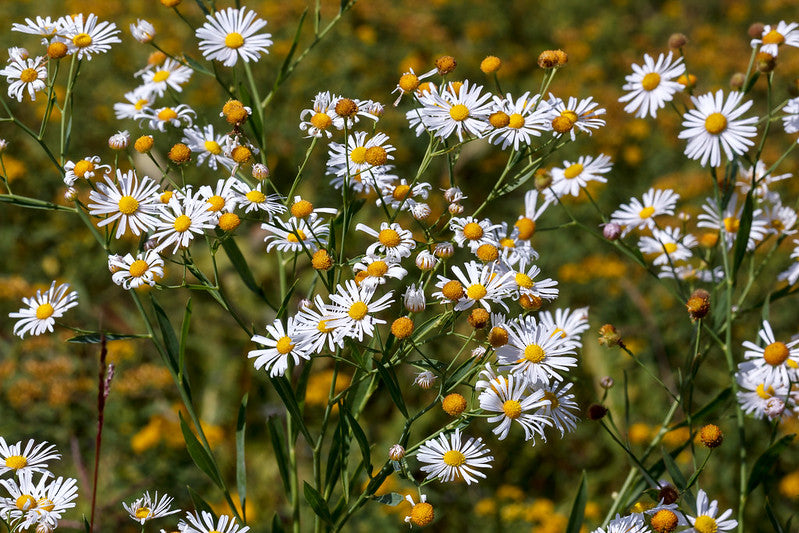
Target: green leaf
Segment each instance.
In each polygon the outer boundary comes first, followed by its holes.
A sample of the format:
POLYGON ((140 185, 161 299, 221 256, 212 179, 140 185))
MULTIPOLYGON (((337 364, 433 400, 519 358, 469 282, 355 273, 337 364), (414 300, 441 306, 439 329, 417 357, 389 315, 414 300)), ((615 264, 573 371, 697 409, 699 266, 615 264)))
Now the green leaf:
POLYGON ((111 341, 115 340, 128 339, 149 338, 150 336, 146 334, 127 334, 105 333, 106 334, 98 333, 92 333, 88 334, 83 334, 67 339, 67 342, 86 344, 91 344, 100 343, 103 336, 104 336, 106 341, 111 341))
POLYGON ((238 413, 236 429, 236 475, 237 489, 239 496, 242 511, 245 511, 246 493, 246 473, 245 450, 246 410, 248 399, 248 394, 245 394, 241 401, 238 413))
POLYGON ((198 468, 210 478, 219 488, 223 488, 223 484, 219 473, 213 459, 207 450, 200 443, 183 418, 182 413, 179 413, 179 418, 181 430, 190 456, 198 468))
POLYGON ((448 392, 468 374, 477 374, 484 368, 480 365, 475 365, 473 360, 467 358, 446 380, 443 388, 444 392, 448 392))
POLYGON ((790 434, 781 438, 760 455, 753 466, 747 484, 747 494, 750 494, 761 483, 769 477, 769 473, 775 464, 780 454, 791 444, 795 437, 795 434, 790 434))
POLYGON ((770 501, 767 497, 765 503, 765 508, 767 516, 775 533, 784 533, 785 531, 781 525, 771 505, 770 501))
POLYGON ((196 71, 210 76, 214 76, 214 73, 209 70, 204 66, 196 60, 187 54, 184 53, 183 56, 186 62, 190 67, 196 71))
POLYGON ((190 296, 187 302, 181 329, 181 335, 179 345, 178 367, 182 375, 185 366, 185 357, 186 345, 188 341, 191 313, 191 298, 190 296))
POLYGON ((732 275, 733 283, 746 252, 752 223, 754 206, 753 193, 754 189, 750 189, 745 200, 740 222, 739 228, 736 235, 732 275))
POLYGON ((151 298, 151 300, 162 335, 164 344, 167 354, 167 358, 166 362, 176 375, 179 371, 178 363, 179 351, 179 343, 177 337, 168 317, 155 298, 151 298))
POLYGON ((273 516, 272 525, 272 533, 285 533, 285 531, 280 521, 279 517, 277 513, 273 516))
POLYGON ((84 514, 83 519, 83 524, 85 533, 91 533, 91 526, 88 520, 84 514))
POLYGON ((587 485, 586 472, 582 471, 581 481, 570 512, 569 521, 566 529, 566 533, 579 533, 584 519, 584 513, 587 501, 587 485))
POLYGON ((270 416, 267 421, 267 427, 269 431, 275 458, 284 487, 284 491, 288 494, 290 491, 290 478, 288 468, 288 455, 285 448, 286 438, 285 433, 279 419, 270 416))
POLYGON ((384 366, 381 360, 375 359, 375 364, 381 379, 386 386, 393 401, 398 408, 405 417, 408 418, 408 412, 393 368, 384 366))
POLYGON ((293 283, 288 290, 285 297, 281 303, 280 307, 277 311, 277 318, 281 318, 285 315, 291 298, 299 280, 300 279, 295 279, 293 283))
POLYGON ((676 487, 682 492, 689 486, 682 472, 674 460, 673 456, 663 448, 661 448, 664 463, 676 487))
POLYGON ((395 492, 391 493, 374 497, 374 500, 385 505, 392 506, 392 507, 396 506, 400 503, 406 499, 402 495, 395 492))
POLYGON ((270 379, 278 394, 281 398, 289 414, 292 418, 309 443, 315 442, 312 437, 303 420, 302 414, 295 398, 293 389, 287 379, 283 376, 279 377, 270 378, 270 379))
POLYGON ((210 513, 213 518, 214 522, 218 519, 216 514, 208 503, 194 490, 189 486, 187 486, 187 490, 194 506, 197 511, 204 511, 210 513))
POLYGON ((265 293, 256 281, 244 257, 232 236, 226 237, 221 230, 217 229, 216 233, 225 252, 228 258, 244 284, 251 291, 264 301, 271 309, 276 310, 275 306, 268 300, 265 293))
POLYGON ((343 411, 348 422, 348 424, 360 448, 367 474, 371 479, 372 475, 372 467, 370 459, 370 446, 367 438, 363 430, 356 419, 351 413, 349 406, 345 406, 342 408, 340 403, 339 414, 343 411))
POLYGON ((332 525, 332 519, 327 504, 321 495, 316 489, 306 482, 304 480, 304 492, 305 498, 308 503, 317 516, 318 516, 325 522, 332 525))
POLYGON ((337 483, 340 473, 341 448, 343 443, 340 430, 341 424, 345 423, 343 417, 337 426, 332 440, 328 452, 324 484, 326 489, 331 488, 337 483))
POLYGON ((309 9, 306 7, 301 16, 298 23, 290 49, 285 58, 280 68, 279 73, 274 85, 273 92, 280 83, 284 80, 288 73, 291 61, 296 51, 299 41, 302 28, 309 9))

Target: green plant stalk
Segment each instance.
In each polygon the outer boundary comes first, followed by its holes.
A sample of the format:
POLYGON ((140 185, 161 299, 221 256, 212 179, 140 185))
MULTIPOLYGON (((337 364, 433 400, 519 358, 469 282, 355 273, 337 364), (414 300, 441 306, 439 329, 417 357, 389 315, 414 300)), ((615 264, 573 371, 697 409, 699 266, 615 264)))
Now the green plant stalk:
POLYGON ((67 85, 63 107, 61 109, 60 136, 60 146, 59 150, 60 158, 60 166, 63 167, 66 158, 67 142, 66 136, 71 132, 67 132, 67 127, 68 117, 71 118, 72 100, 72 92, 77 76, 76 70, 79 69, 79 63, 77 53, 72 55, 68 77, 67 85))
POLYGON ((252 100, 255 111, 261 125, 261 134, 258 140, 260 151, 261 162, 265 165, 266 163, 266 128, 264 122, 264 105, 259 105, 260 99, 258 88, 249 62, 244 60, 244 68, 249 85, 252 100))

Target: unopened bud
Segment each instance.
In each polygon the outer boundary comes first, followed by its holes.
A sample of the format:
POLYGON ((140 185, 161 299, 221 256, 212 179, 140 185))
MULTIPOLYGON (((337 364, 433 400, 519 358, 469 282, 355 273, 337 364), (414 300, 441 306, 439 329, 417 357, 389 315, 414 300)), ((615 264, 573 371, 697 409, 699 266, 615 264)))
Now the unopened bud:
POLYGON ((481 329, 485 327, 488 323, 490 319, 490 314, 483 307, 478 307, 473 309, 468 317, 468 321, 471 326, 476 329, 481 329))
POLYGON ((435 65, 438 70, 438 74, 443 76, 455 70, 457 66, 457 62, 454 57, 446 55, 440 57, 435 61, 435 65))
POLYGON ((395 461, 400 461, 405 455, 406 451, 404 447, 399 444, 394 444, 389 451, 389 456, 390 460, 395 461))
POLYGON ((620 238, 622 232, 622 228, 619 224, 612 222, 603 225, 603 236, 610 241, 614 241, 620 238))
POLYGON ((464 210, 463 206, 457 203, 453 203, 448 206, 448 211, 453 215, 461 214, 464 210))
POLYGON ((609 376, 605 376, 600 379, 600 386, 605 389, 608 390, 612 388, 614 386, 615 382, 613 378, 609 376))
POLYGON ((270 173, 268 167, 261 163, 255 163, 252 168, 252 177, 258 180, 263 180, 269 177, 270 173))
POLYGON ((663 501, 664 504, 667 505, 675 503, 679 498, 679 493, 675 486, 671 484, 666 482, 662 482, 660 490, 659 489, 658 499, 663 501))
MULTIPOLYGON (((538 191, 542 191, 546 189, 551 185, 552 181, 552 174, 544 169, 540 169, 536 171, 534 178, 534 186, 538 191)), ((571 123, 570 119, 563 117, 567 119, 571 123)))
POLYGON ((781 416, 785 409, 785 405, 784 401, 779 398, 773 397, 766 402, 764 413, 772 420, 781 416))
POLYGON ((599 332, 600 336, 598 340, 599 344, 609 347, 618 346, 623 346, 621 336, 612 324, 606 324, 600 327, 599 332))
POLYGON ((710 312, 710 295, 705 289, 696 289, 691 295, 686 303, 686 307, 690 316, 694 320, 703 318, 710 312))
POLYGON ((730 87, 734 90, 738 90, 742 88, 746 80, 745 73, 737 72, 731 76, 729 83, 730 87))
POLYGON ((723 441, 723 435, 721 429, 717 426, 713 424, 707 424, 700 429, 699 434, 700 441, 708 448, 715 448, 721 445, 723 441))
POLYGON ((755 63, 758 70, 763 73, 768 73, 773 71, 776 66, 776 57, 764 52, 758 52, 755 59, 755 63))
POLYGON ((765 24, 761 22, 755 22, 749 26, 748 30, 748 34, 751 38, 756 39, 761 38, 765 27, 765 24))
POLYGON ((669 37, 668 44, 670 48, 678 49, 683 47, 688 41, 687 37, 681 33, 674 33, 669 37))

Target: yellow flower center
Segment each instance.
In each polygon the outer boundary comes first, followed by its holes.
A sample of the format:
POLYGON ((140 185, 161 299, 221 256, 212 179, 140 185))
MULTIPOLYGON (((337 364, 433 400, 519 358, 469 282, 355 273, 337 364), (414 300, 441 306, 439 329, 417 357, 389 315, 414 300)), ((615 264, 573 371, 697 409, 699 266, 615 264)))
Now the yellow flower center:
POLYGON ((467 297, 474 300, 479 300, 486 296, 487 292, 486 288, 481 284, 474 284, 469 286, 466 292, 467 297))
POLYGON ((36 310, 36 318, 40 320, 46 319, 52 316, 54 312, 53 306, 49 303, 45 303, 38 306, 36 310))
POLYGON ((240 218, 234 213, 224 213, 219 219, 218 224, 220 228, 224 231, 231 231, 235 229, 239 226, 240 222, 240 218))
POLYGON ((266 200, 266 196, 260 191, 256 190, 252 190, 245 194, 247 200, 253 203, 262 203, 266 200))
POLYGON ((520 402, 513 400, 508 400, 503 403, 503 410, 506 416, 511 419, 515 419, 519 417, 522 413, 522 408, 520 402))
POLYGON ((237 49, 244 45, 244 39, 241 33, 233 32, 228 34, 225 38, 225 44, 228 48, 237 49))
POLYGON ((306 200, 300 200, 291 205, 290 211, 293 216, 297 218, 304 218, 310 215, 313 211, 313 204, 306 200))
POLYGON ((421 502, 413 506, 410 517, 412 523, 419 527, 423 527, 431 523, 434 518, 434 511, 432 505, 425 502, 421 502))
POLYGON ((510 118, 507 114, 502 111, 498 111, 489 115, 489 123, 494 127, 498 129, 508 126, 510 122, 510 118))
POLYGON ((459 122, 464 120, 468 118, 470 114, 469 109, 465 105, 461 104, 457 104, 450 109, 449 113, 452 119, 459 122))
POLYGON ((790 354, 789 350, 785 344, 781 342, 774 342, 765 347, 763 355, 764 360, 770 365, 775 367, 780 365, 786 361, 790 354))
POLYGON ((735 233, 739 230, 740 222, 736 217, 725 217, 723 222, 725 229, 728 233, 735 233))
POLYGON ((500 246, 504 248, 515 248, 515 243, 513 239, 507 237, 500 240, 500 246))
POLYGON ((663 245, 663 249, 664 247, 666 253, 670 255, 674 253, 677 249, 677 244, 672 242, 668 242, 664 244, 663 245))
POLYGON ((542 347, 536 344, 531 344, 526 346, 524 352, 524 359, 532 363, 539 363, 545 359, 546 355, 542 347))
POLYGON ((26 457, 17 455, 15 456, 10 456, 6 458, 5 463, 6 467, 10 468, 14 470, 18 470, 28 465, 26 457))
POLYGON ((645 219, 650 217, 654 214, 655 210, 656 209, 652 206, 648 206, 644 208, 639 212, 639 216, 641 219, 645 219))
POLYGON ((561 112, 560 116, 569 119, 572 123, 576 123, 577 122, 579 117, 578 116, 575 111, 569 110, 565 110, 561 112))
POLYGON ((153 76, 152 81, 156 83, 161 82, 162 82, 168 79, 170 75, 170 72, 166 70, 158 70, 153 76))
MULTIPOLYGON (((292 232, 287 235, 287 241, 295 243, 301 242, 300 241, 297 237, 294 232, 292 232)), ((300 229, 298 228, 294 230, 299 236, 299 238, 303 241, 307 240, 306 239, 306 234, 300 229)))
POLYGON ((379 146, 374 146, 367 149, 365 155, 365 159, 367 163, 373 166, 380 166, 386 164, 388 157, 387 151, 383 147, 379 146))
POLYGON ((168 107, 161 110, 157 113, 157 118, 162 121, 166 122, 167 121, 176 119, 178 116, 176 112, 171 108, 168 107))
POLYGON ((139 99, 134 105, 135 110, 140 110, 144 108, 150 102, 146 99, 139 99))
POLYGON ((145 507, 141 507, 137 509, 136 510, 134 514, 137 519, 142 519, 146 518, 151 514, 151 510, 145 507))
POLYGON ((533 287, 534 283, 532 279, 525 273, 520 272, 515 275, 515 281, 518 286, 524 288, 528 289, 533 287))
POLYGON ((366 163, 366 154, 367 150, 364 146, 360 146, 353 149, 350 153, 350 158, 353 163, 360 165, 366 163))
POLYGON ((564 178, 569 180, 574 178, 580 175, 584 169, 583 165, 579 163, 575 163, 570 166, 564 170, 564 178))
POLYGON ((160 199, 161 203, 165 204, 169 203, 169 202, 174 194, 174 191, 166 191, 160 195, 160 199))
POLYGON ((119 211, 123 214, 130 215, 138 210, 139 203, 134 197, 129 195, 125 195, 120 198, 118 205, 119 211))
POLYGON ((75 46, 79 48, 83 48, 87 47, 92 44, 92 37, 85 33, 80 33, 73 37, 72 41, 75 46))
POLYGON ((77 162, 73 168, 73 172, 78 178, 83 178, 87 172, 93 171, 95 167, 91 161, 86 160, 82 160, 77 162))
POLYGON ((283 336, 277 341, 275 349, 282 355, 284 355, 292 351, 294 345, 291 338, 287 336, 283 336))
POLYGON ((191 219, 186 215, 181 215, 176 218, 173 224, 175 230, 180 233, 184 232, 188 230, 191 224, 191 219))
POLYGON ((654 514, 651 519, 651 526, 659 533, 671 533, 676 530, 679 521, 677 515, 672 511, 668 509, 662 509, 654 514))
POLYGON ((408 197, 411 190, 410 185, 401 184, 396 186, 392 192, 392 197, 396 200, 401 201, 408 197))
POLYGON ((483 237, 484 233, 483 228, 479 224, 474 222, 470 222, 464 226, 463 231, 465 237, 470 240, 478 240, 483 237))
POLYGON ((368 306, 363 302, 360 301, 353 303, 348 311, 348 315, 354 320, 361 320, 367 315, 368 311, 368 306))
POLYGON ((661 79, 660 74, 653 72, 645 75, 641 82, 642 88, 647 91, 651 91, 658 87, 661 79))
POLYGON ((535 221, 531 219, 526 217, 522 217, 515 223, 515 227, 519 230, 519 239, 526 240, 531 238, 535 231, 536 226, 535 221))
POLYGON ((149 266, 147 262, 143 260, 136 260, 130 265, 129 270, 130 275, 134 277, 140 277, 145 274, 149 266))
POLYGON ((38 78, 38 74, 35 69, 31 68, 27 68, 22 70, 20 74, 20 80, 25 83, 29 83, 34 81, 38 78))
POLYGON ((416 75, 411 73, 407 73, 402 75, 399 80, 398 85, 403 92, 410 92, 416 89, 419 85, 420 81, 416 75))
POLYGON ((56 504, 51 500, 47 498, 42 498, 38 500, 36 507, 44 511, 48 512, 53 510, 56 504))
POLYGON ((774 395, 775 391, 771 385, 766 390, 765 384, 761 383, 756 388, 756 392, 759 397, 765 400, 769 399, 774 395))
POLYGON ((378 237, 379 242, 384 246, 388 248, 393 248, 397 246, 401 243, 401 239, 399 233, 393 229, 387 228, 380 231, 378 237))
POLYGON ((442 288, 442 294, 450 300, 455 301, 459 299, 463 296, 463 288, 460 282, 456 280, 451 280, 446 283, 442 288))
POLYGON ((220 145, 216 141, 212 140, 208 140, 204 142, 204 148, 209 152, 214 155, 218 155, 222 153, 222 149, 220 145))
POLYGON ((544 395, 544 399, 549 400, 551 405, 550 406, 551 409, 556 409, 559 405, 559 401, 555 393, 554 393, 550 391, 545 391, 544 395))
POLYGON ((16 500, 16 506, 18 510, 26 511, 35 508, 37 504, 37 500, 33 496, 25 494, 21 494, 16 500))
POLYGON ((716 112, 711 114, 706 118, 705 123, 705 127, 708 132, 712 134, 717 135, 721 133, 726 130, 727 126, 727 120, 725 116, 720 113, 716 112))
POLYGON ((717 533, 717 524, 714 518, 706 515, 702 515, 697 517, 695 522, 694 527, 698 533, 717 533))
POLYGON ((509 117, 508 127, 515 129, 522 128, 525 124, 525 120, 522 115, 517 113, 512 113, 509 117))
POLYGON ((327 325, 327 320, 320 320, 317 326, 317 330, 323 333, 328 333, 332 332, 335 328, 328 328, 327 325))
POLYGON ((320 130, 325 130, 332 124, 332 120, 326 113, 317 112, 310 120, 311 124, 316 128, 320 130))
POLYGON ((784 43, 785 39, 783 35, 775 30, 773 29, 767 33, 762 39, 763 44, 773 44, 780 45, 784 43))
POLYGON ((450 450, 445 453, 442 458, 443 462, 448 466, 459 467, 465 463, 466 459, 463 453, 457 450, 450 450))
POLYGON ((382 277, 387 273, 388 269, 388 265, 383 261, 378 260, 373 262, 368 265, 367 270, 368 275, 372 277, 382 277))
POLYGON ((210 205, 207 211, 217 212, 221 210, 225 206, 225 202, 224 198, 218 195, 214 195, 207 199, 207 201, 210 205))

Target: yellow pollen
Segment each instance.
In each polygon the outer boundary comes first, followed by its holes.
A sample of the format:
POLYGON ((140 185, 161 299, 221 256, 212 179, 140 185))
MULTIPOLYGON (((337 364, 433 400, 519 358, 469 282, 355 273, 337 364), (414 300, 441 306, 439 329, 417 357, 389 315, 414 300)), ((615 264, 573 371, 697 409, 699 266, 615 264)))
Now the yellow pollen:
POLYGON ((785 39, 783 35, 777 31, 773 29, 767 33, 762 39, 763 44, 773 44, 780 45, 784 43, 785 39))
POLYGON ((129 195, 124 195, 126 196, 122 196, 118 202, 118 207, 120 212, 125 215, 130 215, 137 211, 139 203, 134 197, 129 195))
POLYGON ((544 399, 549 400, 551 405, 550 406, 551 409, 556 409, 559 405, 559 401, 555 393, 554 393, 550 391, 545 391, 544 395, 544 399))
POLYGON ((470 114, 469 109, 465 105, 461 104, 457 104, 450 109, 449 113, 452 119, 459 122, 464 120, 468 118, 470 114))
POLYGON ((75 46, 79 48, 84 48, 92 44, 92 37, 85 33, 80 33, 73 37, 72 41, 75 46))
POLYGON ((756 388, 756 392, 759 397, 765 400, 770 399, 774 395, 775 391, 772 386, 769 386, 767 390, 765 387, 765 384, 761 383, 756 388))
POLYGON ((782 221, 778 219, 775 219, 771 221, 770 225, 772 228, 777 230, 781 232, 785 229, 785 227, 782 221))
POLYGON ((661 509, 654 514, 651 519, 651 526, 659 533, 671 533, 675 531, 679 522, 677 515, 672 511, 668 509, 661 509))
POLYGON ((419 87, 420 81, 418 77, 414 74, 408 73, 402 75, 399 80, 398 85, 403 92, 410 92, 419 87))
POLYGON ((656 209, 652 206, 647 206, 642 209, 639 213, 639 217, 642 219, 650 218, 654 213, 656 209))
POLYGON ((723 222, 725 229, 728 233, 735 233, 739 230, 740 222, 736 217, 725 217, 723 222))
POLYGON ((535 344, 531 344, 526 346, 524 352, 524 359, 532 363, 539 363, 545 359, 546 355, 543 349, 539 345, 535 344))
POLYGON ((360 165, 364 164, 366 161, 366 154, 367 150, 366 147, 360 146, 353 149, 350 153, 350 158, 353 163, 360 165))
POLYGON ((516 129, 522 128, 525 124, 525 119, 521 114, 515 113, 509 116, 509 120, 508 127, 516 129))
POLYGON ((310 120, 311 124, 316 128, 320 130, 326 130, 332 124, 332 120, 326 113, 317 112, 310 120))
POLYGON ((525 273, 520 272, 515 275, 515 281, 518 286, 527 289, 531 288, 535 285, 532 279, 525 273))
POLYGON ((20 80, 25 83, 29 83, 34 81, 38 78, 38 74, 35 69, 31 68, 27 68, 22 70, 20 74, 20 80))
POLYGON ((463 288, 460 282, 456 280, 451 280, 446 283, 442 288, 442 294, 450 300, 454 301, 458 300, 462 297, 464 293, 463 288))
POLYGON ((483 237, 484 231, 482 227, 477 223, 471 222, 464 225, 463 232, 465 237, 470 240, 478 240, 483 237))
POLYGON ((765 347, 763 357, 767 364, 775 367, 780 365, 786 361, 790 354, 789 350, 785 344, 781 342, 774 342, 765 347))
POLYGON ((262 203, 266 200, 266 196, 260 191, 256 190, 252 190, 245 194, 246 198, 251 202, 256 203, 262 203))
POLYGON ((158 70, 153 76, 152 81, 156 83, 161 82, 162 82, 168 79, 170 75, 170 72, 166 70, 158 70))
POLYGON ((294 345, 291 338, 287 336, 282 336, 277 342, 275 347, 278 352, 282 355, 284 355, 292 351, 294 345))
POLYGON ((509 125, 510 121, 510 116, 502 111, 498 111, 489 115, 489 121, 492 126, 498 129, 503 128, 509 125))
POLYGON ((293 216, 297 218, 304 218, 310 215, 313 211, 313 204, 306 200, 300 200, 291 205, 290 211, 293 216))
POLYGON ((48 512, 53 510, 56 504, 51 500, 47 498, 42 498, 38 500, 36 507, 44 511, 48 512))
POLYGON ((372 277, 383 277, 387 273, 388 269, 388 265, 383 261, 378 260, 373 262, 368 265, 367 270, 368 275, 372 277))
POLYGON ((506 416, 511 419, 515 419, 519 417, 522 413, 522 408, 520 402, 513 400, 508 400, 503 403, 503 410, 506 416))
POLYGON ((136 510, 134 514, 137 519, 143 519, 148 517, 151 513, 150 509, 145 507, 141 507, 137 509, 136 510))
POLYGON ((147 262, 143 260, 136 260, 130 265, 129 270, 130 276, 138 278, 145 274, 149 266, 147 262))
POLYGON ((18 470, 27 466, 27 459, 23 456, 15 455, 17 456, 10 456, 6 458, 5 463, 6 467, 10 468, 14 470, 18 470))
MULTIPOLYGON (((297 243, 300 242, 294 232, 288 233, 287 240, 288 241, 293 243, 297 243)), ((299 238, 303 241, 305 241, 307 237, 306 234, 300 229, 298 228, 294 230, 299 236, 299 238)))
POLYGON ((191 225, 191 219, 186 215, 181 215, 176 218, 173 224, 174 229, 178 232, 182 233, 188 230, 191 225))
POLYGON ((383 165, 387 162, 388 158, 387 151, 383 147, 379 146, 374 146, 367 149, 365 153, 365 159, 367 163, 373 166, 378 166, 383 165))
POLYGON ((467 297, 474 300, 478 300, 483 298, 486 296, 487 292, 486 288, 481 284, 477 283, 469 286, 466 292, 467 297))
POLYGON ((52 316, 54 312, 53 306, 49 303, 45 303, 38 306, 36 310, 36 318, 40 320, 46 319, 52 316))
POLYGON ((391 228, 387 228, 380 231, 378 237, 379 242, 385 247, 389 248, 393 248, 398 246, 401 242, 401 238, 398 232, 391 228))
POLYGON ((645 75, 641 82, 642 88, 647 91, 651 91, 658 87, 661 79, 660 74, 653 72, 645 75))
POLYGON ((465 463, 466 461, 464 454, 457 450, 450 450, 445 453, 442 458, 443 461, 446 465, 454 467, 459 467, 465 463))
POLYGON ((368 311, 368 306, 363 302, 359 301, 354 303, 353 303, 348 311, 348 315, 354 320, 358 321, 363 319, 367 315, 368 311))
POLYGON ((240 218, 234 213, 225 213, 219 218, 218 225, 223 231, 231 231, 235 229, 239 226, 240 222, 240 218))
POLYGON ((317 328, 317 330, 323 333, 328 333, 332 332, 335 328, 328 328, 327 325, 327 320, 322 320, 318 323, 317 328))
POLYGON ((515 248, 515 243, 513 239, 507 237, 500 240, 500 246, 504 248, 515 248))
POLYGON ((209 152, 214 155, 218 155, 222 153, 222 149, 220 145, 216 141, 212 140, 208 140, 204 142, 204 148, 209 152))
POLYGON ((411 523, 419 527, 423 527, 431 523, 434 518, 434 511, 432 505, 425 502, 421 502, 413 506, 410 517, 411 523))
POLYGON ((499 251, 496 246, 486 243, 478 247, 474 254, 482 261, 487 262, 496 261, 499 256, 499 251))
POLYGON ((573 123, 577 122, 579 117, 578 116, 575 111, 569 110, 565 110, 560 113, 560 116, 567 118, 573 123))
POLYGON ((161 203, 166 204, 170 201, 174 193, 174 191, 166 191, 160 195, 160 199, 161 203))
POLYGON ((244 39, 241 33, 233 32, 228 34, 225 38, 225 44, 228 48, 237 49, 244 45, 244 39))
POLYGON ((93 171, 95 167, 93 162, 86 160, 82 160, 77 162, 73 168, 73 173, 80 178, 84 178, 86 173, 93 171))
POLYGON ((519 232, 519 239, 526 240, 531 238, 535 231, 536 226, 535 221, 526 217, 518 219, 515 225, 519 232))
POLYGON ((224 198, 218 195, 214 195, 207 199, 207 201, 210 205, 207 211, 217 212, 221 210, 225 206, 225 202, 224 198))
POLYGON ((157 118, 164 122, 175 119, 178 117, 177 113, 171 108, 168 107, 161 110, 157 113, 157 118))
POLYGON ((25 494, 22 494, 17 498, 15 502, 17 509, 25 511, 35 508, 37 504, 37 500, 33 496, 25 494))
POLYGON ((674 253, 677 249, 677 244, 672 242, 668 242, 664 244, 663 245, 663 249, 664 247, 666 253, 670 255, 674 253))
POLYGON ((717 533, 717 524, 714 518, 706 515, 702 515, 697 517, 694 524, 694 529, 699 533, 717 533))
POLYGON ((392 197, 396 200, 403 200, 408 197, 411 190, 410 186, 401 184, 395 187, 392 193, 392 197))
POLYGON ((711 114, 706 118, 705 123, 705 128, 710 134, 717 135, 721 133, 726 130, 727 126, 727 120, 725 116, 720 113, 716 112, 711 114))
POLYGON ((146 99, 139 99, 134 105, 135 110, 140 110, 144 108, 150 102, 146 99))
POLYGON ((580 175, 584 169, 583 165, 579 163, 575 163, 570 166, 564 170, 564 178, 569 180, 574 178, 580 175))
POLYGON ((450 92, 456 96, 458 96, 463 85, 463 83, 458 81, 455 81, 450 83, 450 92))

